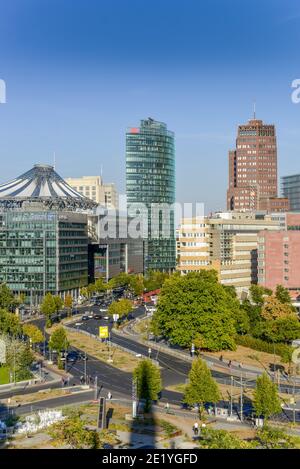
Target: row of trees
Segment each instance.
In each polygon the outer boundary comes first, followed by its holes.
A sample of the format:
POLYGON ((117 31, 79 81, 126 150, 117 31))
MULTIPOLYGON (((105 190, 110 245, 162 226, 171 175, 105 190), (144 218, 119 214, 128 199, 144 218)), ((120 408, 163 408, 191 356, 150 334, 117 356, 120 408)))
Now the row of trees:
MULTIPOLYGON (((190 406, 199 405, 200 418, 203 414, 205 404, 210 403, 216 403, 221 400, 221 394, 217 383, 213 378, 206 362, 199 358, 193 361, 188 380, 188 384, 186 385, 184 394, 183 401, 190 406)), ((145 401, 145 411, 149 410, 152 402, 157 400, 162 388, 161 376, 159 368, 149 359, 142 360, 134 371, 133 376, 137 383, 137 394, 139 398, 145 401)), ((256 417, 262 417, 267 420, 272 416, 281 412, 281 405, 277 387, 271 380, 267 374, 265 372, 257 378, 256 385, 253 396, 253 407, 256 417)))
POLYGON ((165 281, 165 280, 169 278, 169 274, 164 272, 154 271, 149 271, 145 276, 141 274, 133 274, 121 273, 113 278, 106 282, 101 278, 97 279, 94 283, 80 289, 81 295, 87 298, 91 297, 95 293, 102 293, 118 287, 124 287, 133 293, 137 296, 141 296, 146 291, 153 291, 161 288, 165 281))
POLYGON ((197 348, 210 351, 235 350, 236 346, 235 336, 248 334, 268 342, 287 343, 300 337, 300 324, 287 290, 278 285, 275 293, 258 286, 251 286, 251 298, 244 300, 241 305, 234 288, 221 285, 218 280, 217 272, 203 270, 199 273, 190 273, 185 276, 172 275, 163 285, 151 326, 153 334, 167 337, 171 343, 186 347, 190 347, 193 342, 197 348))

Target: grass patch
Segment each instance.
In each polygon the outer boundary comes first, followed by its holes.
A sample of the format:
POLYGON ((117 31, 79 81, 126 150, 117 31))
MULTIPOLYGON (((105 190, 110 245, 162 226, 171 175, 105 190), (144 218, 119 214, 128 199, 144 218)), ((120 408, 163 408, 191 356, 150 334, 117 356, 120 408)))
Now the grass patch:
POLYGON ((10 382, 10 378, 9 367, 4 366, 0 366, 0 385, 4 384, 8 384, 10 382))
MULTIPOLYGON (((79 332, 67 330, 68 339, 71 344, 76 347, 99 360, 107 362, 110 356, 109 351, 108 345, 95 339, 95 338, 87 336, 79 332)), ((111 365, 123 371, 128 372, 132 372, 138 364, 138 358, 129 353, 120 350, 112 345, 111 348, 111 354, 113 361, 111 365)))

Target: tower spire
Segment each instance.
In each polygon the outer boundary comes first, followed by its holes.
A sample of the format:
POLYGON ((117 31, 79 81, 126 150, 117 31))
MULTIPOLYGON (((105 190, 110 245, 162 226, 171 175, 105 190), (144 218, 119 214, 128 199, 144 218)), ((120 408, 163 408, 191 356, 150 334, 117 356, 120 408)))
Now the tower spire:
POLYGON ((253 104, 253 109, 254 121, 256 118, 256 102, 254 99, 253 104))

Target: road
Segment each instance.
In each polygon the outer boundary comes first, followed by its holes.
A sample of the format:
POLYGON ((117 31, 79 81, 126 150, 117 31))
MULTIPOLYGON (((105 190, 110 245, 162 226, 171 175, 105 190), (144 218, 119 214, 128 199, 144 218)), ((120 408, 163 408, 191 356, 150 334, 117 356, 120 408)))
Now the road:
MULTIPOLYGON (((96 359, 87 354, 86 366, 83 360, 79 360, 69 365, 67 370, 72 376, 71 383, 78 383, 81 377, 85 375, 85 365, 87 375, 92 377, 92 383, 97 375, 98 385, 103 387, 102 393, 120 394, 125 397, 130 398, 132 391, 132 375, 115 368, 109 364, 96 359)), ((153 350, 150 358, 156 359, 161 367, 162 380, 164 388, 184 382, 187 378, 191 366, 190 362, 181 359, 161 351, 158 352, 153 350)), ((148 356, 148 347, 129 338, 120 336, 111 331, 112 323, 107 321, 101 320, 90 319, 86 321, 80 321, 81 325, 77 326, 73 325, 75 329, 81 329, 91 333, 97 335, 99 330, 99 325, 108 325, 111 332, 111 338, 112 342, 117 344, 143 356, 148 356)), ((182 394, 164 389, 162 390, 162 400, 167 401, 171 404, 182 405, 182 394)), ((231 384, 230 374, 212 369, 212 376, 219 382, 225 384, 231 384)), ((88 310, 99 313, 99 307, 80 307, 83 313, 88 310)), ((292 392, 292 386, 288 385, 281 385, 281 392, 292 392)), ((255 379, 253 378, 243 383, 248 387, 253 388, 255 385, 255 379)), ((45 321, 41 318, 33 322, 43 330, 45 321)), ((139 308, 134 311, 134 317, 144 315, 144 308, 139 308)), ((292 416, 292 409, 283 411, 290 419, 292 416)), ((300 412, 296 411, 296 421, 300 420, 300 412)), ((235 371, 242 373, 237 367, 235 371)), ((71 346, 72 351, 77 349, 71 346)), ((296 389, 299 394, 300 390, 296 389)))

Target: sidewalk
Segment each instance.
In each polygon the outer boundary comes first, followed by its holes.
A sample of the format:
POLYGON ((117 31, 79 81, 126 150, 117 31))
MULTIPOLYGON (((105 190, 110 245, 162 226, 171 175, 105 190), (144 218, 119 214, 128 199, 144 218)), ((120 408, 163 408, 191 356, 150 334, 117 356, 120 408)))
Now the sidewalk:
MULTIPOLYGON (((222 363, 219 359, 200 353, 200 357, 206 361, 210 367, 210 365, 221 370, 229 375, 232 375, 234 371, 239 377, 242 373, 244 378, 254 379, 266 371, 263 367, 257 367, 250 365, 239 367, 239 363, 236 361, 232 361, 230 368, 228 365, 229 361, 223 360, 222 363)), ((127 336, 132 340, 156 350, 161 351, 173 356, 177 356, 182 359, 192 363, 193 359, 188 351, 173 349, 169 347, 165 344, 148 341, 140 338, 138 334, 132 330, 132 326, 136 320, 136 318, 121 330, 112 329, 116 335, 127 336)), ((290 384, 287 378, 280 380, 280 385, 290 384)), ((274 372, 267 371, 270 377, 274 377, 274 372)), ((296 385, 300 385, 300 379, 295 378, 296 385)), ((138 318, 138 322, 147 318, 147 316, 138 318)))

